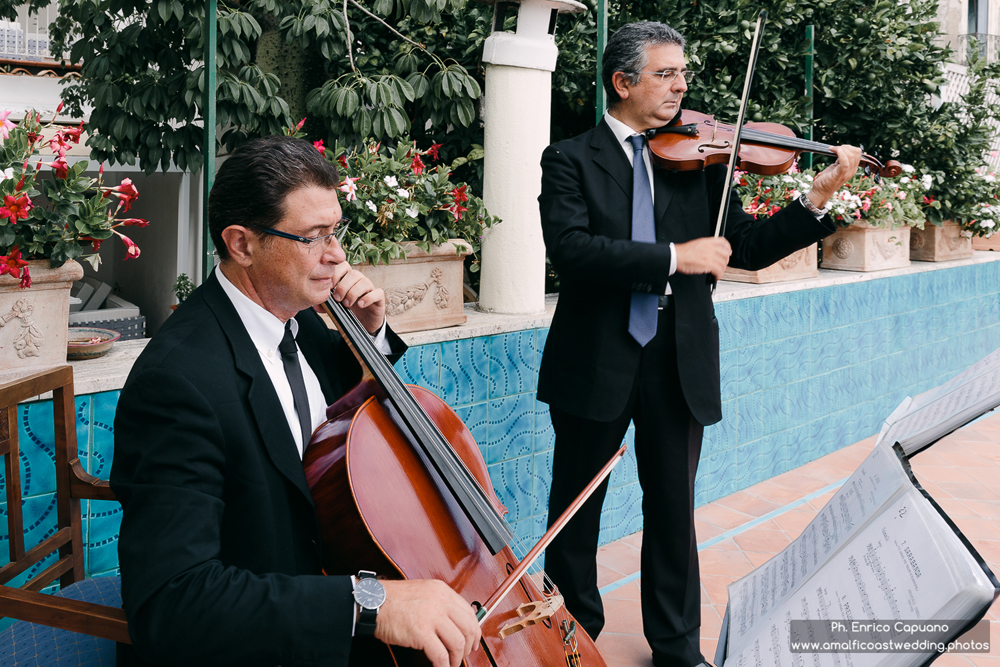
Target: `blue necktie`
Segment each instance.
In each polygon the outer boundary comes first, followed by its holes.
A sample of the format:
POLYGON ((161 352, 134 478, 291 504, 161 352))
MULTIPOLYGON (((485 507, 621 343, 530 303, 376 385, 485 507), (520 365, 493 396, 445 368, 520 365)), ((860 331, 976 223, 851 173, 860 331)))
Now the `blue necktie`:
MULTIPOLYGON (((643 158, 644 136, 629 136, 634 149, 633 162, 632 231, 631 240, 639 242, 656 243, 653 203, 648 175, 643 158)), ((630 306, 629 332, 643 348, 656 334, 659 296, 653 293, 632 292, 630 306)))

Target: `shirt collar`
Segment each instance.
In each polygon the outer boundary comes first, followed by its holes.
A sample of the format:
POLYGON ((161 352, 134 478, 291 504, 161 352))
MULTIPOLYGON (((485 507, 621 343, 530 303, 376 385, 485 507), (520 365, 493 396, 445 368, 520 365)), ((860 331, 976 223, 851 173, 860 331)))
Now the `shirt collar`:
MULTIPOLYGON (((236 287, 225 275, 220 268, 216 267, 215 273, 224 291, 231 301, 253 342, 258 349, 265 351, 273 351, 277 349, 284 335, 285 324, 273 314, 253 301, 236 287)), ((292 317, 291 322, 291 329, 293 336, 297 336, 298 322, 292 317)))
POLYGON ((605 120, 608 124, 614 135, 620 144, 626 145, 627 148, 632 149, 631 142, 628 141, 629 137, 641 134, 607 112, 603 115, 605 120))

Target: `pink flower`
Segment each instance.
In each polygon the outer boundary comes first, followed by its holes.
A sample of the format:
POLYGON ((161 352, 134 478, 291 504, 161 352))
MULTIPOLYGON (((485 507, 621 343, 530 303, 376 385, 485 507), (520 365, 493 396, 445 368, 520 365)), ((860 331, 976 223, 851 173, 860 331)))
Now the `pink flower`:
POLYGON ((413 156, 414 157, 411 163, 411 168, 415 175, 420 175, 424 169, 426 167, 421 160, 419 154, 413 156))
POLYGON ((15 245, 12 247, 8 256, 0 256, 0 275, 10 274, 13 278, 21 278, 20 288, 30 287, 31 281, 28 271, 28 262, 22 259, 19 247, 15 245), (22 268, 24 275, 22 278, 22 268))
POLYGON ((132 202, 139 197, 139 193, 132 183, 130 179, 127 178, 122 181, 120 185, 111 191, 120 199, 123 212, 129 212, 132 202))
POLYGON ((50 165, 54 171, 56 178, 65 179, 68 175, 69 166, 65 159, 64 155, 60 154, 57 159, 53 161, 50 165))
POLYGON ((4 111, 0 113, 0 135, 6 140, 9 136, 9 131, 17 126, 7 119, 12 112, 10 111, 4 111))
POLYGON ((49 147, 52 152, 59 155, 60 157, 64 157, 67 151, 72 147, 70 143, 67 142, 64 135, 60 130, 49 142, 49 147))
POLYGON ((325 149, 323 139, 313 142, 314 147, 322 154, 325 155, 325 149))
POLYGON ((355 183, 358 179, 356 178, 346 177, 338 189, 346 194, 347 201, 355 201, 358 199, 357 194, 357 187, 355 183))
POLYGON ((9 218, 12 224, 16 224, 18 219, 27 219, 29 212, 33 206, 28 196, 24 195, 18 198, 10 195, 5 195, 3 205, 0 209, 0 219, 5 218, 9 218))
POLYGON ((130 218, 119 221, 122 226, 131 226, 146 227, 150 224, 148 220, 137 218, 130 218))
POLYGON ((140 250, 137 244, 136 244, 128 237, 116 231, 114 233, 120 237, 126 246, 127 252, 126 259, 138 258, 140 254, 140 250))

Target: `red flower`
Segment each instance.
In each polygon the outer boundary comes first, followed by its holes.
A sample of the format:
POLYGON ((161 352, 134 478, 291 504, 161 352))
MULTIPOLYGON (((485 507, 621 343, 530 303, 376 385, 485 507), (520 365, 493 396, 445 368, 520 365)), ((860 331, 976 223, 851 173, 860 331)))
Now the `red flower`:
POLYGON ((342 154, 337 158, 337 162, 341 165, 344 170, 348 169, 348 165, 346 155, 342 154))
POLYGON ((323 139, 313 142, 314 147, 322 154, 325 155, 325 149, 323 139))
POLYGON ((145 227, 150 224, 148 220, 137 218, 130 218, 119 221, 122 226, 132 226, 145 227))
POLYGON ((0 275, 10 274, 13 278, 21 278, 21 288, 29 287, 31 283, 30 277, 28 274, 28 262, 22 259, 19 247, 15 245, 12 247, 8 256, 0 256, 0 275), (22 278, 22 267, 24 275, 22 278))
POLYGON ((138 198, 139 194, 137 190, 132 183, 130 179, 125 178, 118 187, 114 188, 113 192, 121 201, 123 213, 129 211, 133 201, 138 198))
POLYGON ((437 160, 440 158, 438 152, 442 144, 434 143, 425 152, 425 154, 431 156, 432 159, 437 160))
POLYGON ((56 112, 57 114, 61 112, 63 108, 64 104, 64 100, 63 102, 62 99, 57 107, 56 112))
POLYGON ((73 144, 78 144, 81 138, 83 127, 83 121, 76 127, 66 128, 59 131, 59 134, 61 134, 73 144))
POLYGON ((463 185, 452 190, 452 195, 456 204, 463 203, 468 201, 468 197, 466 193, 467 185, 463 185))
POLYGON ((415 155, 411 164, 411 168, 415 175, 420 175, 424 169, 426 167, 421 160, 419 154, 415 155))
POLYGON ((88 241, 92 242, 93 251, 98 252, 103 240, 98 240, 91 237, 81 237, 81 240, 88 241))
POLYGON ((126 246, 127 250, 127 254, 125 259, 138 258, 140 254, 140 250, 137 244, 136 244, 128 237, 122 234, 115 232, 122 240, 126 246))
POLYGON ((933 197, 924 196, 923 199, 923 203, 927 205, 931 205, 934 201, 933 197))
POLYGON ((54 171, 57 178, 64 179, 68 176, 69 166, 62 154, 60 154, 58 158, 51 163, 51 166, 54 171))
POLYGON ((16 224, 18 219, 27 219, 29 212, 33 206, 28 196, 24 195, 18 198, 10 195, 5 195, 3 205, 0 209, 0 219, 5 218, 10 218, 12 224, 16 224))

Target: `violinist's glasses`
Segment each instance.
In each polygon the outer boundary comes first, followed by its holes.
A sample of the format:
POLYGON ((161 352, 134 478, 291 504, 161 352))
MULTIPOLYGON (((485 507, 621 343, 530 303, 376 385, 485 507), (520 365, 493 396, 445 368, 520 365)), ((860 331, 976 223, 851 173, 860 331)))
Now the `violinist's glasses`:
POLYGON ((256 229, 266 234, 283 238, 295 241, 305 245, 309 254, 316 254, 324 251, 329 248, 334 239, 341 245, 345 237, 351 220, 345 216, 340 221, 335 229, 332 233, 313 237, 308 237, 292 234, 278 230, 252 225, 256 229))
POLYGON ((668 83, 673 82, 678 75, 684 78, 687 83, 690 83, 693 79, 696 73, 692 70, 681 70, 667 69, 669 70, 655 71, 643 71, 633 72, 633 74, 648 74, 658 76, 661 83, 668 83))

